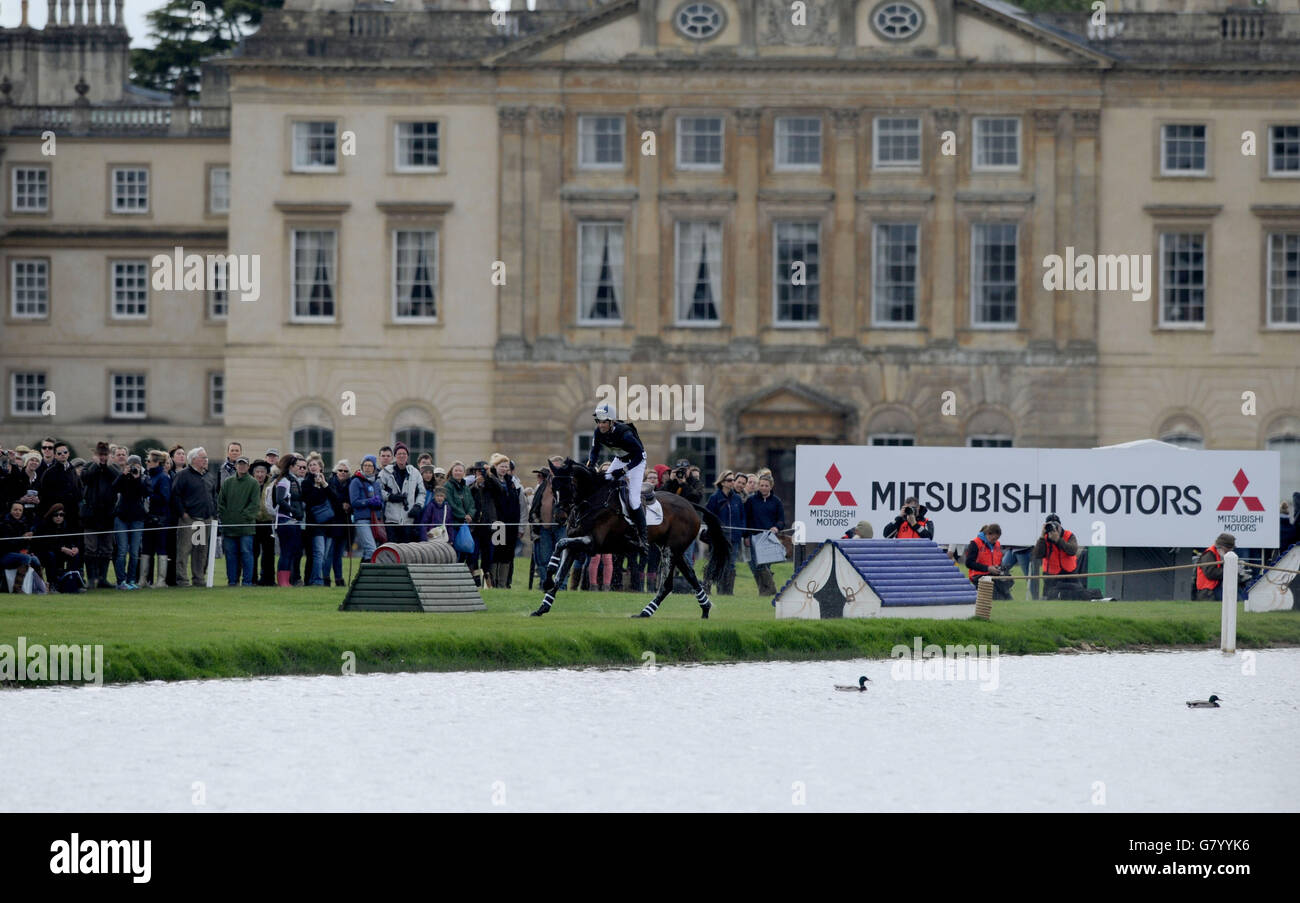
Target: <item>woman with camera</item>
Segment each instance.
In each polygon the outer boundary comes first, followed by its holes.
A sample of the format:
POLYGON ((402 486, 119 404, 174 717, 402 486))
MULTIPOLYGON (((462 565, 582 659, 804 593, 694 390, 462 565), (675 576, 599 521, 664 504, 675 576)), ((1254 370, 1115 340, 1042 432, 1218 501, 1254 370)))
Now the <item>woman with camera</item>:
POLYGON ((307 514, 306 541, 312 547, 312 563, 307 582, 309 586, 323 586, 328 573, 332 556, 334 538, 330 528, 336 517, 333 494, 324 470, 323 461, 320 457, 311 457, 308 462, 308 473, 302 485, 302 500, 307 514))
POLYGON ((1010 588, 1012 581, 1002 576, 1006 573, 1001 566, 1003 555, 1000 539, 1002 532, 1000 526, 995 523, 983 526, 980 531, 967 547, 965 559, 969 579, 978 588, 980 579, 986 576, 994 577, 993 584, 995 599, 1007 600, 1011 599, 1010 588))
POLYGON ((140 553, 150 490, 150 486, 145 479, 141 459, 138 455, 132 454, 127 459, 123 472, 112 482, 112 491, 117 496, 113 513, 116 547, 114 566, 117 588, 125 590, 139 590, 140 562, 140 553))

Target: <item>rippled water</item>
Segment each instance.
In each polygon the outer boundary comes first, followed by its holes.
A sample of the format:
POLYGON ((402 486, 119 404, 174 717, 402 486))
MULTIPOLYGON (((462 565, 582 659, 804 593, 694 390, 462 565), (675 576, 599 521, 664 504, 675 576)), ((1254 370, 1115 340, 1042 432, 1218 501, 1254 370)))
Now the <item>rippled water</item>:
POLYGON ((1253 675, 1243 674, 1243 659, 1210 652, 1008 657, 998 660, 997 689, 975 680, 894 680, 890 662, 770 663, 648 669, 449 673, 211 681, 1 691, 0 810, 891 810, 1170 810, 1297 811, 1300 802, 1300 649, 1257 652, 1253 675), (859 673, 873 678, 865 694, 834 692, 834 683, 855 683, 859 673), (1184 700, 1223 696, 1219 710, 1188 710, 1184 700))

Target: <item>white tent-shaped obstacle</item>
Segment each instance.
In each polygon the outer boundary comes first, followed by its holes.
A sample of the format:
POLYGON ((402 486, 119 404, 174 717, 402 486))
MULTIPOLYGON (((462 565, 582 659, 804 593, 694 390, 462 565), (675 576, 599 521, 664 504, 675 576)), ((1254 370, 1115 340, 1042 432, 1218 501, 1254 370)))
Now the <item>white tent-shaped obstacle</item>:
MULTIPOLYGON (((1296 606, 1296 597, 1293 587, 1300 588, 1300 576, 1282 571, 1267 571, 1246 586, 1245 610, 1251 612, 1289 610, 1296 606)), ((1289 570, 1300 570, 1300 543, 1292 545, 1278 556, 1270 565, 1289 570)))

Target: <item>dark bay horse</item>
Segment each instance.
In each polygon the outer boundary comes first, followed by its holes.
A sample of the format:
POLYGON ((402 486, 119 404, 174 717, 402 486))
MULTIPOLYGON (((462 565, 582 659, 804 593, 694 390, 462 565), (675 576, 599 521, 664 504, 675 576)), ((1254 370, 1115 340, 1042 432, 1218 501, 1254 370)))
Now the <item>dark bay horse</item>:
MULTIPOLYGON (((559 486, 570 487, 569 496, 572 500, 566 538, 557 543, 541 585, 545 594, 540 606, 531 616, 542 616, 550 610, 579 548, 590 555, 636 550, 635 529, 623 516, 619 500, 618 481, 605 479, 603 474, 567 458, 564 465, 552 468, 559 486)), ((686 549, 699 537, 702 522, 706 529, 704 539, 712 547, 707 579, 711 581, 725 569, 730 553, 730 548, 720 521, 713 513, 674 494, 656 491, 655 497, 664 510, 663 522, 647 527, 647 543, 661 547, 661 583, 656 595, 636 617, 651 618, 671 590, 674 570, 679 571, 693 588, 704 619, 709 617, 712 603, 684 556, 686 549)))

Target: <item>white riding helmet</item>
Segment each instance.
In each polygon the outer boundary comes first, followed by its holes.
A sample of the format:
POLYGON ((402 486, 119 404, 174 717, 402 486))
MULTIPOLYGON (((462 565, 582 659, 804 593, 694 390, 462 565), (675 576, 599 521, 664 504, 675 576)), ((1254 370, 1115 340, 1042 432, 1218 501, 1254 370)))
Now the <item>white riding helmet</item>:
POLYGON ((602 404, 596 407, 593 416, 595 421, 615 420, 613 411, 608 404, 602 404))

